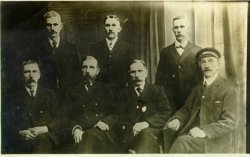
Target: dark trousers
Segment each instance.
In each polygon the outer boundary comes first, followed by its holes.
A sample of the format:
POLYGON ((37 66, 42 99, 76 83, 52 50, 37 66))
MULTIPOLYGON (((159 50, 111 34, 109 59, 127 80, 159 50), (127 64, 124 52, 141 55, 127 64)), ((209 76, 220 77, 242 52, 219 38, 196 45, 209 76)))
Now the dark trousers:
POLYGON ((104 131, 99 129, 93 128, 94 129, 89 129, 84 132, 82 136, 82 141, 78 144, 75 145, 76 149, 76 153, 89 153, 87 154, 94 153, 117 153, 118 147, 115 141, 115 135, 113 131, 112 130, 108 131, 104 131))
POLYGON ((164 143, 163 147, 163 151, 164 153, 168 153, 169 151, 169 150, 176 139, 178 135, 178 132, 176 131, 171 130, 173 129, 167 129, 163 130, 163 142, 164 140, 163 144, 164 143))
POLYGON ((47 133, 42 134, 38 135, 35 139, 31 140, 24 140, 20 138, 16 140, 16 143, 13 149, 15 149, 15 153, 20 154, 27 154, 31 153, 36 154, 46 154, 53 153, 53 149, 55 148, 55 145, 51 138, 49 137, 47 133))
MULTIPOLYGON (((132 130, 130 130, 131 132, 129 133, 130 137, 122 140, 127 141, 125 144, 126 153, 128 150, 132 150, 139 154, 146 153, 158 153, 160 152, 160 148, 162 145, 161 138, 162 140, 162 133, 160 129, 154 128, 147 128, 143 130, 137 135, 133 137, 132 130)), ((123 137, 127 137, 129 136, 125 136, 123 137)))
POLYGON ((177 138, 171 148, 170 147, 169 153, 205 153, 205 139, 201 138, 196 138, 189 135, 182 135, 177 138))

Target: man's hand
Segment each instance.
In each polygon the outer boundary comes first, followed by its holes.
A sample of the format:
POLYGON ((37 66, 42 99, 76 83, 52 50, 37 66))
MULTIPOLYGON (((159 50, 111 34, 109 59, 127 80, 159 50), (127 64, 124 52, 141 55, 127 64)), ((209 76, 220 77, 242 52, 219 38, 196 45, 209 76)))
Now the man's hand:
POLYGON ((43 133, 47 133, 48 131, 48 127, 46 126, 41 126, 37 127, 29 128, 29 129, 33 135, 34 134, 36 136, 43 133))
POLYGON ((73 133, 73 137, 75 141, 75 143, 77 143, 81 142, 82 138, 82 135, 84 132, 78 128, 76 128, 73 133))
POLYGON ((21 130, 18 132, 20 136, 24 138, 26 140, 31 140, 35 138, 37 136, 35 135, 29 130, 21 130))
POLYGON ((138 122, 140 123, 136 123, 133 127, 133 133, 135 137, 141 130, 142 130, 149 127, 149 126, 148 122, 138 122))
POLYGON ((175 131, 177 131, 179 129, 180 125, 180 121, 177 119, 175 119, 171 121, 166 124, 164 128, 165 129, 169 128, 175 131))
POLYGON ((197 127, 193 127, 195 128, 192 128, 189 132, 190 135, 196 138, 198 137, 199 138, 205 138, 206 136, 205 132, 201 129, 197 127))
POLYGON ((109 128, 108 124, 105 123, 101 121, 100 121, 93 127, 98 127, 102 130, 109 130, 109 128))

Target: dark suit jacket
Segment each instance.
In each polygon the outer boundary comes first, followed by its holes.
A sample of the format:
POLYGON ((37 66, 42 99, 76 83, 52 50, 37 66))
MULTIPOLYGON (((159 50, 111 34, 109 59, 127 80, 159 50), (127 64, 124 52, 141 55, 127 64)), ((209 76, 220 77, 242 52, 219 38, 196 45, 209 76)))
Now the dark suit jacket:
POLYGON ((185 104, 180 110, 176 112, 174 116, 169 119, 179 119, 181 122, 181 128, 180 135, 185 134, 192 128, 197 121, 201 128, 203 129, 207 136, 205 139, 205 153, 236 153, 236 142, 237 144, 236 134, 235 130, 238 124, 239 98, 237 87, 231 83, 219 76, 217 78, 207 89, 203 89, 203 82, 199 83, 192 91, 185 104))
POLYGON ((53 49, 49 42, 48 38, 43 38, 39 41, 35 42, 33 47, 31 51, 33 56, 37 59, 38 59, 41 65, 40 64, 40 68, 42 75, 40 81, 41 84, 45 87, 57 91, 59 90, 60 95, 63 96, 66 91, 66 89, 81 78, 80 63, 77 52, 76 47, 72 44, 62 39, 60 39, 59 47, 55 50, 55 55, 53 55, 53 49), (59 81, 58 83, 57 81, 57 77, 59 81))
POLYGON ((34 99, 34 100, 30 97, 29 93, 23 88, 16 92, 13 96, 11 103, 9 120, 11 120, 7 123, 10 125, 6 127, 8 127, 12 133, 12 137, 9 138, 11 138, 18 141, 18 140, 14 138, 18 138, 18 133, 20 130, 24 130, 32 127, 43 126, 47 126, 49 130, 48 134, 51 138, 54 143, 57 144, 59 140, 58 139, 58 132, 60 128, 61 124, 60 117, 59 119, 60 113, 58 106, 58 102, 56 97, 53 91, 40 87, 38 87, 36 95, 34 99))
POLYGON ((132 59, 134 59, 135 54, 134 49, 131 45, 126 42, 119 39, 118 39, 111 52, 110 51, 106 43, 106 39, 96 44, 92 47, 90 51, 90 55, 94 56, 98 61, 98 64, 101 70, 97 78, 100 81, 109 84, 114 84, 120 86, 124 86, 124 84, 128 82, 127 78, 127 74, 129 63, 132 59))
POLYGON ((101 120, 102 121, 108 124, 110 129, 112 129, 113 125, 117 122, 118 119, 116 114, 116 105, 115 105, 113 96, 110 89, 105 85, 99 82, 94 82, 91 89, 90 87, 89 91, 87 91, 85 87, 83 82, 78 82, 72 89, 67 92, 66 97, 64 102, 65 104, 64 105, 67 110, 68 114, 68 116, 71 122, 70 126, 70 130, 72 130, 75 125, 79 125, 81 126, 83 130, 91 128, 93 128, 96 123, 101 120))
POLYGON ((183 104, 184 104, 186 99, 190 93, 192 89, 198 82, 201 77, 200 73, 197 66, 195 57, 197 52, 197 51, 201 48, 189 42, 188 42, 187 46, 186 46, 182 55, 180 56, 177 51, 174 43, 162 49, 160 55, 160 59, 158 65, 155 84, 164 86, 164 88, 169 99, 174 114, 183 104))
POLYGON ((119 94, 119 104, 120 112, 121 116, 119 124, 119 130, 122 130, 125 134, 129 131, 132 135, 132 127, 133 127, 135 123, 140 122, 146 121, 149 123, 150 127, 157 128, 161 128, 166 122, 170 116, 171 114, 171 110, 169 105, 168 100, 163 88, 161 87, 148 84, 145 84, 144 91, 143 89, 142 94, 139 98, 135 91, 133 86, 129 86, 124 88, 119 94))

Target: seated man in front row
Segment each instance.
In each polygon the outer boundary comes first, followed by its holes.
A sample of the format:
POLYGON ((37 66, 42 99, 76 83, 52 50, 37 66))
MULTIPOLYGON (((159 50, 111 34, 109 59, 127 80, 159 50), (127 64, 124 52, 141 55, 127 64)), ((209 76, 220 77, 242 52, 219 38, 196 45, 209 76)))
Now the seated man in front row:
POLYGON ((145 63, 141 60, 133 60, 131 64, 130 63, 129 73, 131 80, 131 84, 123 89, 119 94, 119 104, 121 116, 121 120, 118 126, 118 133, 122 139, 121 141, 124 148, 125 153, 160 153, 161 137, 161 129, 170 116, 171 112, 167 97, 163 88, 146 83, 146 79, 148 72, 146 68, 145 63))
POLYGON ((22 64, 22 78, 24 85, 20 88, 14 93, 12 99, 9 101, 12 101, 11 111, 9 116, 8 121, 4 122, 9 130, 8 131, 10 135, 7 142, 12 144, 9 153, 52 153, 59 141, 58 136, 58 132, 60 129, 60 123, 58 103, 57 99, 53 91, 48 89, 42 88, 38 83, 40 76, 40 70, 37 62, 33 60, 25 60, 22 64))
POLYGON ((172 116, 165 127, 175 131, 180 130, 179 136, 175 141, 169 151, 169 153, 235 153, 234 145, 235 139, 235 131, 238 121, 238 116, 237 114, 239 105, 238 100, 238 95, 236 86, 224 79, 218 74, 220 54, 215 48, 204 48, 197 53, 196 58, 202 71, 204 78, 193 90, 186 102, 184 106, 172 116))
POLYGON ((112 153, 116 151, 115 137, 114 135, 113 126, 119 118, 116 114, 116 107, 114 103, 114 99, 111 90, 108 86, 95 80, 99 72, 98 63, 94 57, 90 56, 83 57, 82 63, 81 70, 82 68, 83 81, 78 82, 74 87, 66 93, 65 104, 71 124, 72 135, 73 137, 76 149, 76 153, 112 153))

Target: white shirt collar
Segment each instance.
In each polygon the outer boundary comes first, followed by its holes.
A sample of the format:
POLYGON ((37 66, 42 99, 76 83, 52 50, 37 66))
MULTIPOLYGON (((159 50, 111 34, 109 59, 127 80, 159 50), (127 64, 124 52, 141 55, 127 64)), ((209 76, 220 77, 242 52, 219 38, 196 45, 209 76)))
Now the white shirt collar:
POLYGON ((204 76, 203 85, 206 81, 207 86, 211 85, 215 80, 217 78, 218 74, 218 72, 217 72, 209 78, 206 79, 204 76))
POLYGON ((184 48, 187 46, 188 40, 187 40, 182 43, 179 43, 176 39, 175 42, 175 47, 179 47, 180 45, 184 48))
MULTIPOLYGON (((37 85, 36 84, 34 88, 33 92, 34 90, 33 95, 36 96, 37 90, 37 85)), ((31 89, 26 86, 25 87, 26 91, 28 92, 31 97, 31 91, 30 93, 31 89)))
POLYGON ((139 97, 139 94, 137 90, 137 88, 143 89, 141 90, 143 91, 145 85, 145 81, 143 82, 142 82, 140 86, 135 86, 134 89, 139 97))
MULTIPOLYGON (((58 38, 57 38, 55 42, 57 43, 56 46, 58 49, 60 41, 60 37, 58 38)), ((54 41, 49 38, 48 39, 49 41, 51 46, 53 47, 53 43, 54 41)))

